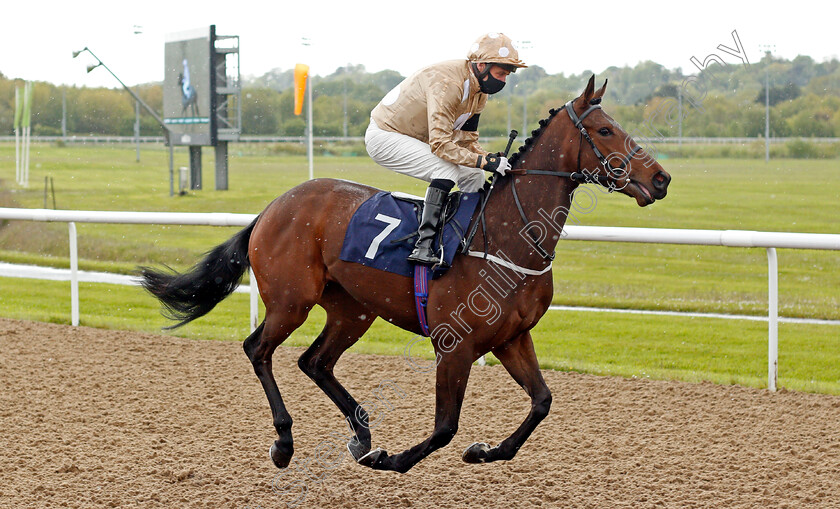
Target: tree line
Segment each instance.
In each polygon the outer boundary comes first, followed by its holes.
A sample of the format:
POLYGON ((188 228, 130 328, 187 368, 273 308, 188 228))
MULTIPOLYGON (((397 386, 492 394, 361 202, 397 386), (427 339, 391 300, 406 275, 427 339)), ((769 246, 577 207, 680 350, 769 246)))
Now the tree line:
MULTIPOLYGON (((609 79, 604 105, 606 110, 630 133, 644 133, 649 139, 657 136, 676 137, 679 132, 685 137, 762 137, 765 129, 765 100, 770 97, 770 134, 774 137, 840 137, 840 62, 836 59, 818 63, 806 55, 787 60, 766 55, 760 61, 746 65, 716 65, 699 72, 685 72, 681 69, 669 69, 649 60, 633 66, 610 67, 596 74, 599 85, 609 79)), ((32 115, 32 135, 61 135, 63 117, 68 135, 134 135, 135 107, 133 99, 121 89, 58 86, 50 83, 35 82, 32 115)), ((405 78, 393 70, 368 73, 362 65, 347 65, 326 76, 313 76, 313 130, 316 136, 362 136, 368 124, 370 111, 388 91, 405 78)), ((480 131, 483 136, 505 136, 511 128, 531 130, 552 109, 579 95, 592 72, 587 70, 579 74, 548 74, 542 67, 532 66, 510 76, 504 91, 492 96, 481 118, 480 131)), ((263 75, 242 80, 242 132, 247 135, 302 136, 305 128, 305 117, 293 115, 293 70, 276 69, 263 75)), ((14 89, 21 82, 0 74, 0 133, 8 135, 13 133, 14 89)), ((162 111, 162 84, 149 82, 132 88, 155 111, 162 111)), ((141 111, 141 135, 160 135, 160 128, 152 117, 141 111)))

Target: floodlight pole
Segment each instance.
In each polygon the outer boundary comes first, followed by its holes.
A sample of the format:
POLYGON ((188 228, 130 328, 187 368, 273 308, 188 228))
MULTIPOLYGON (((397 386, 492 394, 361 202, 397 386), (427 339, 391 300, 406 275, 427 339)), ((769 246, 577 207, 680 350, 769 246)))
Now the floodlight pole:
POLYGON ((523 132, 528 132, 527 115, 527 94, 525 91, 524 85, 523 87, 523 125, 523 132))
POLYGON ((347 68, 345 67, 343 83, 343 134, 344 138, 348 138, 348 123, 347 100, 347 78, 346 76, 347 72, 347 68))
POLYGON ((678 90, 678 122, 679 120, 678 127, 678 144, 681 148, 682 144, 682 121, 683 117, 682 98, 682 90, 681 86, 678 90))
POLYGON ((770 141, 769 118, 769 74, 766 70, 765 79, 765 162, 769 162, 769 145, 770 141))
POLYGON ((95 68, 100 66, 106 69, 120 84, 145 110, 158 122, 162 129, 168 133, 168 128, 158 114, 148 105, 132 90, 121 81, 89 48, 85 47, 82 51, 74 53, 74 58, 79 54, 86 51, 97 60, 98 64, 88 69, 88 73, 95 68))
POLYGON ((770 114, 769 87, 769 66, 772 62, 772 52, 775 48, 775 45, 766 44, 759 47, 766 52, 767 62, 765 65, 765 162, 769 162, 770 156, 770 124, 769 120, 770 114))
POLYGON ((135 102, 135 119, 134 130, 136 149, 136 162, 140 162, 140 107, 138 102, 135 102))
POLYGON ((67 120, 66 97, 66 85, 62 89, 62 120, 61 124, 62 136, 62 141, 66 142, 67 134, 67 120))
POLYGON ((166 142, 169 147, 170 192, 170 196, 174 196, 174 171, 173 166, 174 162, 173 147, 170 137, 170 131, 159 115, 147 104, 131 89, 122 82, 110 68, 106 65, 87 47, 79 51, 73 52, 73 58, 86 51, 97 60, 97 64, 88 68, 88 72, 100 66, 106 69, 136 101, 140 105, 152 116, 164 131, 166 142))
MULTIPOLYGON (((522 82, 523 102, 523 132, 528 132, 527 115, 527 93, 525 90, 524 82, 522 82)), ((520 50, 525 50, 532 49, 534 44, 529 40, 515 40, 515 46, 520 50)))

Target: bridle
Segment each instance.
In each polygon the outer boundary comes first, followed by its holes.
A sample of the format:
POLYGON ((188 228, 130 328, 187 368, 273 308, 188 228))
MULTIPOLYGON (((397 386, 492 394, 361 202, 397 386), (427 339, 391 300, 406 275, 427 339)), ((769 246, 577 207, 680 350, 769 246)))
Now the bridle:
POLYGON ((575 113, 573 105, 574 100, 569 101, 556 111, 565 110, 575 127, 579 130, 581 138, 578 149, 577 160, 578 172, 561 172, 542 170, 511 170, 507 173, 518 175, 548 175, 569 178, 575 182, 584 184, 591 183, 597 183, 607 188, 610 193, 619 188, 615 183, 620 176, 624 175, 627 165, 634 155, 641 150, 641 146, 637 145, 621 159, 619 166, 611 166, 609 161, 595 144, 587 129, 582 125, 582 121, 595 110, 602 109, 599 98, 591 99, 589 108, 579 116, 575 113), (607 176, 599 175, 589 170, 581 170, 581 154, 584 139, 586 140, 601 164, 607 172, 607 176))
MULTIPOLYGON (((508 170, 507 174, 518 175, 543 175, 567 178, 579 184, 596 183, 606 187, 610 193, 619 188, 616 184, 619 178, 625 175, 625 170, 630 160, 641 148, 638 144, 621 159, 619 166, 611 166, 609 161, 598 148, 581 122, 595 110, 601 109, 600 98, 596 98, 589 101, 589 106, 579 117, 574 110, 573 99, 554 112, 565 110, 573 123, 580 133, 580 139, 577 158, 577 172, 561 172, 545 170, 532 170, 524 169, 508 170), (601 175, 589 170, 581 170, 581 156, 583 140, 586 140, 608 175, 601 175)), ((484 234, 485 245, 487 243, 486 228, 484 216, 484 208, 499 175, 494 174, 481 206, 479 216, 484 234)), ((515 204, 523 222, 527 227, 530 223, 523 208, 516 189, 516 181, 514 177, 511 181, 511 188, 515 204)), ((528 233, 533 241, 533 245, 538 254, 547 260, 553 261, 555 257, 554 251, 550 253, 542 247, 538 239, 529 228, 528 233)), ((476 232, 479 220, 475 222, 465 242, 465 247, 469 246, 476 232)))

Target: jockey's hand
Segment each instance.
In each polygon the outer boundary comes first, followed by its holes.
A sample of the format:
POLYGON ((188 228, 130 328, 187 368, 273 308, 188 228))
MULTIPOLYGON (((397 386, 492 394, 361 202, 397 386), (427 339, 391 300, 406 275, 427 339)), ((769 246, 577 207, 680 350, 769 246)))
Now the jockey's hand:
POLYGON ((482 167, 483 170, 497 173, 500 175, 504 176, 507 171, 511 169, 511 166, 507 158, 498 153, 485 155, 484 159, 485 163, 482 167))

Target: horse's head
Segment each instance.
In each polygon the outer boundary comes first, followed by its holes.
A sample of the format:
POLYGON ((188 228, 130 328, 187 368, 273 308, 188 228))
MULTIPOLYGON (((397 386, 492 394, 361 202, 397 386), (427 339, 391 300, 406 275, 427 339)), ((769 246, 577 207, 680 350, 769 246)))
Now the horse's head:
POLYGON ((602 110, 600 103, 606 89, 607 82, 599 89, 595 91, 595 76, 592 75, 582 95, 566 104, 565 109, 571 121, 580 132, 580 145, 578 149, 578 171, 584 173, 589 181, 595 181, 612 189, 635 198, 639 206, 643 207, 665 197, 671 176, 629 136, 616 121, 602 110))

